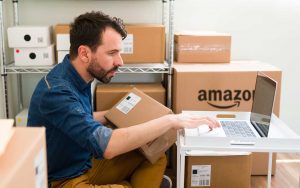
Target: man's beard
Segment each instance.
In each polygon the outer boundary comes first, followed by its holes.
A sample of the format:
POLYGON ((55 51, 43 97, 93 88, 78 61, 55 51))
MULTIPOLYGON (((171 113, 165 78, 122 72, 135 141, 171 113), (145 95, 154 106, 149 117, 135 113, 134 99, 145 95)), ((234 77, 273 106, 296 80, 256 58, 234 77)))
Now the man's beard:
POLYGON ((113 76, 108 77, 107 75, 111 72, 113 71, 117 71, 118 70, 118 66, 115 66, 111 69, 107 71, 103 70, 105 69, 99 68, 101 67, 97 64, 95 59, 93 59, 91 63, 88 67, 87 70, 89 73, 90 74, 95 78, 105 84, 109 83, 111 80, 113 76))

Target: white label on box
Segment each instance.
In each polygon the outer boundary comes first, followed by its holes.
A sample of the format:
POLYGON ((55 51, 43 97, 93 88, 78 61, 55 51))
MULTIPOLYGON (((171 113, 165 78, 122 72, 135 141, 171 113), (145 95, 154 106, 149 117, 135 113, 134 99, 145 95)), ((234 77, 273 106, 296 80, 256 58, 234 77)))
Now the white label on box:
POLYGON ((45 172, 46 174, 45 163, 46 165, 44 153, 44 148, 42 148, 36 156, 34 160, 35 176, 35 188, 43 188, 47 187, 47 180, 45 178, 46 176, 45 172))
POLYGON ((210 186, 211 174, 211 165, 192 165, 191 182, 191 186, 193 187, 206 186, 210 186))
POLYGON ((126 38, 122 41, 122 48, 121 53, 124 54, 133 54, 133 34, 128 34, 126 38))
POLYGON ((141 99, 142 98, 133 93, 130 93, 126 98, 121 101, 122 102, 118 104, 116 108, 125 114, 126 114, 132 110, 141 99))
POLYGON ((43 37, 37 37, 37 43, 43 43, 44 41, 43 37))

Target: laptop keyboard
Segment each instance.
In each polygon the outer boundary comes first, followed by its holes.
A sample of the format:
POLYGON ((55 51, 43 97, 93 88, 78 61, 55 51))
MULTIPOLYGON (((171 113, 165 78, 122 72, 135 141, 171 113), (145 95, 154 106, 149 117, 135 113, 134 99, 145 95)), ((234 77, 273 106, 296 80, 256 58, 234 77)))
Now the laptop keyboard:
POLYGON ((220 121, 220 122, 225 133, 227 137, 256 137, 255 135, 247 123, 248 122, 242 121, 220 121))

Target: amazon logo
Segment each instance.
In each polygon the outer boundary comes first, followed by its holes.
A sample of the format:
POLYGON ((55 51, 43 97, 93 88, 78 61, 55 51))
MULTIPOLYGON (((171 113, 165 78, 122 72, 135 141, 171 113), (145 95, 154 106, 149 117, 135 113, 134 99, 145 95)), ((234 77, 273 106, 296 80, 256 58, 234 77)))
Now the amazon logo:
POLYGON ((251 90, 232 90, 226 89, 228 90, 199 90, 198 95, 198 100, 202 102, 207 100, 207 104, 215 108, 223 109, 227 109, 235 107, 239 107, 241 102, 244 101, 248 101, 253 100, 254 94, 254 90, 250 91, 251 90), (219 102, 221 101, 228 101, 228 104, 224 105, 220 105, 219 102))

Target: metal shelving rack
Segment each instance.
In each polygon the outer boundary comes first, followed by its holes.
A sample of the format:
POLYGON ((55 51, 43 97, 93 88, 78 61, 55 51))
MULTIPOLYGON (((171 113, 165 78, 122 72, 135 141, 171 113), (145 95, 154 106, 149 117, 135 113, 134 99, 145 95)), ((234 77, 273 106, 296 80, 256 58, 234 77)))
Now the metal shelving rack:
MULTIPOLYGON (((163 14, 162 23, 166 26, 168 25, 168 33, 167 40, 168 38, 167 48, 168 56, 166 62, 163 64, 128 64, 123 66, 119 68, 118 73, 152 73, 167 74, 167 106, 171 109, 171 98, 172 72, 173 58, 174 42, 173 44, 174 36, 173 25, 174 5, 174 0, 162 0, 162 10, 163 14), (168 19, 166 12, 169 12, 168 19), (167 5, 169 5, 169 9, 167 11, 167 5)), ((9 115, 8 110, 8 100, 7 79, 8 74, 17 74, 18 95, 19 107, 19 111, 23 109, 22 89, 21 74, 48 73, 55 66, 15 66, 13 62, 7 64, 5 48, 3 17, 3 0, 0 0, 1 11, 0 14, 0 22, 1 32, 0 30, 1 44, 0 51, 2 55, 1 62, 1 70, 2 82, 5 98, 5 115, 8 119, 9 115)), ((19 25, 18 8, 18 0, 12 0, 13 4, 14 21, 14 25, 19 25)))

